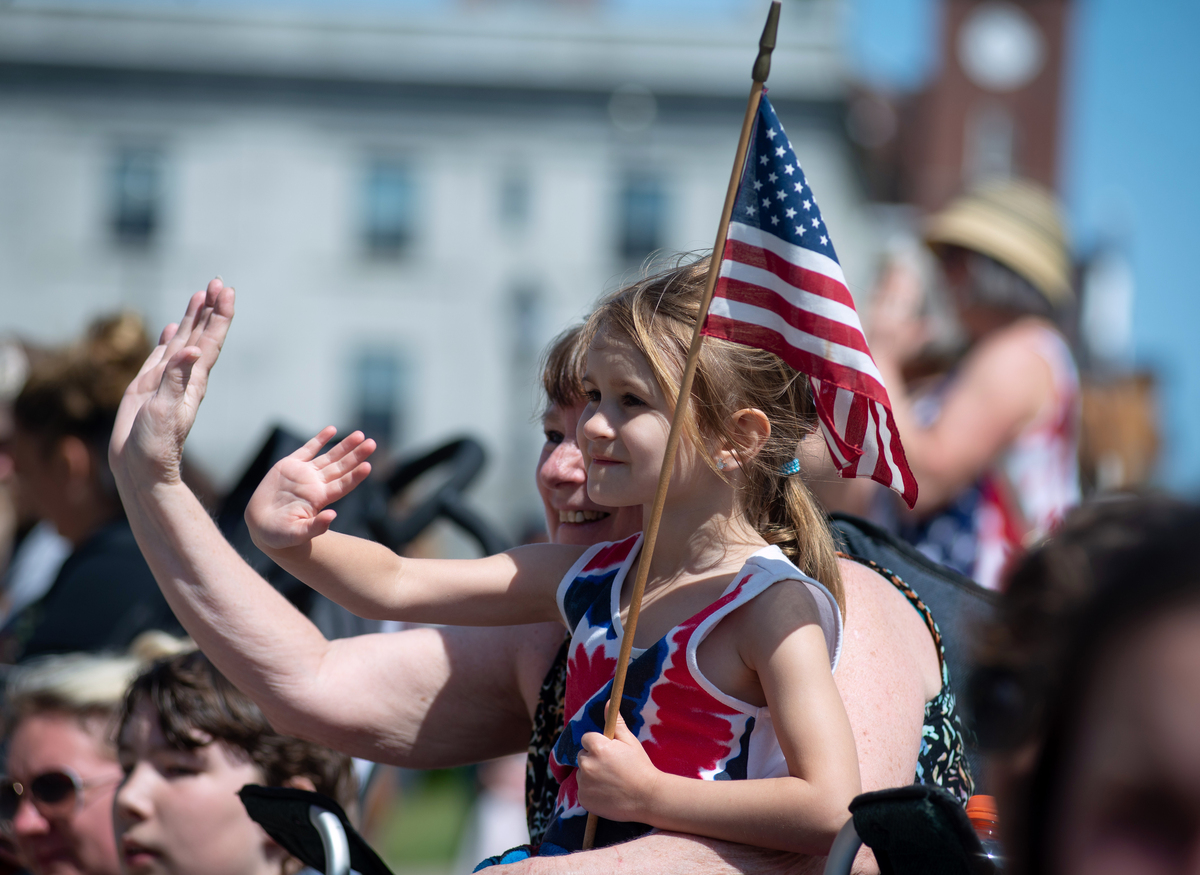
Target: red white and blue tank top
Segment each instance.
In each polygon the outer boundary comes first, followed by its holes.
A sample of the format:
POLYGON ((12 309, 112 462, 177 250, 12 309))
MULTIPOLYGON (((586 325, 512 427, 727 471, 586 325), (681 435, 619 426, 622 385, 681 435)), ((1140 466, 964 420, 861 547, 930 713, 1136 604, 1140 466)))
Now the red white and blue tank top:
MULTIPOLYGON (((634 649, 621 705, 622 716, 656 767, 665 772, 703 780, 753 779, 785 776, 789 773, 767 707, 758 707, 726 695, 705 678, 697 665, 697 647, 720 620, 779 580, 798 580, 807 584, 817 603, 832 669, 836 666, 842 644, 842 618, 834 597, 823 585, 802 573, 772 545, 752 555, 718 600, 677 626, 647 650, 634 649)), ((544 836, 543 854, 580 849, 587 812, 579 805, 575 771, 584 733, 602 730, 622 636, 619 612, 622 586, 642 543, 640 534, 619 542, 599 544, 589 549, 563 579, 556 597, 571 636, 566 684, 565 725, 551 754, 550 768, 561 785, 555 813, 544 836)), ((597 832, 596 847, 627 840, 651 830, 648 825, 601 820, 597 832)))
MULTIPOLYGON (((989 589, 1000 590, 1010 558, 1051 533, 1070 509, 1078 504, 1081 496, 1078 469, 1081 393, 1078 373, 1067 343, 1056 330, 1040 325, 1026 337, 1051 370, 1053 396, 1040 414, 1015 437, 987 471, 938 512, 919 521, 905 520, 896 527, 900 536, 935 561, 956 569, 989 589)), ((944 392, 954 380, 952 375, 938 391, 931 392, 915 404, 916 416, 924 427, 933 423, 940 414, 944 392)))

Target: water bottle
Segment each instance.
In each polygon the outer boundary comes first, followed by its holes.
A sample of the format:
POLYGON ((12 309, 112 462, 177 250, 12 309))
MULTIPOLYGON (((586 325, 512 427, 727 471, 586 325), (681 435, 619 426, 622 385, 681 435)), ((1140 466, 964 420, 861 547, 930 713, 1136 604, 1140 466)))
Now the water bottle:
POLYGON ((997 873, 1002 872, 1004 868, 1003 850, 1000 840, 998 815, 994 797, 985 795, 973 795, 967 802, 966 813, 980 840, 984 854, 994 866, 997 873))

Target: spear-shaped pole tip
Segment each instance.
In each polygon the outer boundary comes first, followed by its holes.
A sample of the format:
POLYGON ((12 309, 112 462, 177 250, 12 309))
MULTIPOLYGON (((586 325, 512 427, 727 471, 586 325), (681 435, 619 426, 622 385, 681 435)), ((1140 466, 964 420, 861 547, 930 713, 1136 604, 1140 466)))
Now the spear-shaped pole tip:
POLYGON ((771 54, 776 45, 778 23, 781 5, 780 0, 773 0, 759 44, 759 52, 753 68, 752 77, 754 82, 763 83, 767 80, 770 70, 771 54))

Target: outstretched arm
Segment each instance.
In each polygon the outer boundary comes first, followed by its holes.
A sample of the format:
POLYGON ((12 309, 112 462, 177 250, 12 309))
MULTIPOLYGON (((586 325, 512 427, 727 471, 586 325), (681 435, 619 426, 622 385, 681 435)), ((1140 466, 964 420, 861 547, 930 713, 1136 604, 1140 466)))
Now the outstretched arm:
POLYGON ((218 668, 262 707, 271 723, 282 731, 375 760, 413 767, 434 767, 475 761, 523 749, 528 738, 529 714, 526 706, 561 640, 561 626, 529 626, 518 630, 428 629, 327 642, 318 629, 240 558, 178 475, 182 449, 233 315, 233 291, 215 279, 205 291, 193 297, 179 326, 169 326, 122 401, 110 447, 110 462, 137 541, 176 616, 218 668), (530 692, 526 674, 537 675, 530 692))
POLYGON ((257 488, 247 508, 245 517, 254 543, 291 574, 362 617, 464 625, 503 625, 556 620, 555 586, 581 552, 578 548, 542 545, 469 561, 423 560, 402 557, 379 543, 328 531, 336 513, 327 506, 349 493, 368 476, 374 443, 357 431, 323 454, 320 450, 337 431, 329 426, 294 453, 276 463, 257 488))
POLYGON ((919 285, 900 267, 886 273, 868 314, 868 337, 874 358, 887 389, 895 419, 908 461, 920 487, 916 512, 925 514, 946 505, 990 467, 1013 440, 1050 402, 1054 393, 1052 372, 1030 335, 1045 329, 1036 320, 1026 319, 995 328, 972 347, 945 393, 937 420, 926 426, 918 421, 901 369, 921 349, 927 338, 926 321, 920 314, 922 297, 919 285))

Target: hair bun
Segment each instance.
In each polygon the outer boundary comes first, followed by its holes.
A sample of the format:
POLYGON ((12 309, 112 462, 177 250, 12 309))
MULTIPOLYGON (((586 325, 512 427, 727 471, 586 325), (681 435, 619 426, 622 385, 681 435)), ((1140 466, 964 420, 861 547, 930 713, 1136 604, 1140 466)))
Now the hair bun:
POLYGON ((112 368, 121 371, 138 370, 151 350, 142 317, 131 311, 123 311, 116 314, 98 319, 89 326, 84 336, 75 349, 75 355, 83 362, 95 369, 112 368))
POLYGON ((69 434, 91 439, 107 438, 125 389, 136 376, 151 350, 141 317, 129 310, 94 320, 78 341, 49 355, 31 367, 25 384, 15 402, 14 413, 19 424, 51 440, 69 434))

